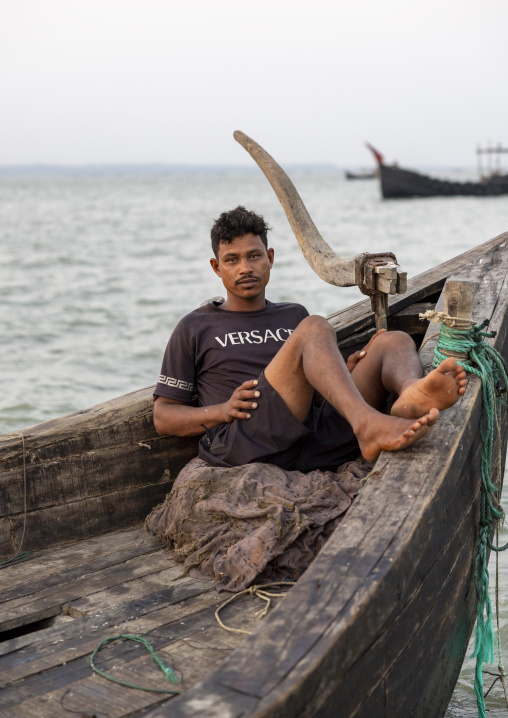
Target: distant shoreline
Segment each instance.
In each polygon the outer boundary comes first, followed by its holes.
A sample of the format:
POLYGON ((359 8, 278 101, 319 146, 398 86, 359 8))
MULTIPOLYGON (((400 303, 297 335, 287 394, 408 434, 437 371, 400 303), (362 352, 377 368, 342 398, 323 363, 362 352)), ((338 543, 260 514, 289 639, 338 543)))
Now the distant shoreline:
MULTIPOLYGON (((247 175, 253 175, 261 172, 256 165, 211 165, 136 163, 114 164, 105 164, 68 165, 52 164, 0 165, 0 177, 33 176, 120 176, 133 175, 152 176, 203 175, 247 175)), ((293 164, 286 166, 287 171, 298 172, 342 173, 343 169, 330 164, 293 164)))
MULTIPOLYGON (((0 178, 88 177, 130 177, 137 176, 148 177, 212 175, 232 176, 259 175, 261 171, 256 165, 209 165, 136 163, 112 164, 97 164, 75 165, 49 164, 0 165, 0 178)), ((358 167, 352 165, 341 167, 330 164, 300 164, 283 165, 289 174, 310 174, 343 175, 346 170, 357 171, 358 167)), ((470 172, 474 169, 469 167, 445 166, 420 167, 418 171, 433 172, 470 172)))

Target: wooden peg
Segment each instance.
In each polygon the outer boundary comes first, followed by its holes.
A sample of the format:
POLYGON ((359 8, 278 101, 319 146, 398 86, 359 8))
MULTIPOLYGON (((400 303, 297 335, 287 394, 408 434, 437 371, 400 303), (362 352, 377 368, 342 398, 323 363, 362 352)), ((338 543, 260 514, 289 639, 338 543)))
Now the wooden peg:
MULTIPOLYGON (((454 277, 449 277, 445 286, 445 312, 451 317, 466 320, 472 320, 472 312, 474 296, 474 281, 468 278, 454 277)), ((460 352, 440 349, 445 356, 452 357, 460 361, 468 358, 467 352, 460 352)))
POLYGON ((471 320, 474 296, 474 281, 470 279, 457 277, 449 277, 445 286, 445 312, 454 317, 471 320))

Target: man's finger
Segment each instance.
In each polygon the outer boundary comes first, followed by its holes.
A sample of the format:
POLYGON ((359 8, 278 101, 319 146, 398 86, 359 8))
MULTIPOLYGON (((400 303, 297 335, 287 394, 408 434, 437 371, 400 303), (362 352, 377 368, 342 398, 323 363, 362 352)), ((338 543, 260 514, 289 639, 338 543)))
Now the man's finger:
POLYGON ((242 401, 237 404, 235 408, 240 411, 249 411, 252 409, 258 408, 256 407, 258 406, 257 402, 242 401))
POLYGON ((367 351, 374 339, 382 333, 386 332, 386 329, 380 329, 372 336, 367 344, 363 350, 356 352, 349 357, 347 361, 347 367, 350 372, 354 369, 360 360, 366 355, 367 351))
POLYGON ((237 394, 235 391, 235 398, 241 401, 243 401, 251 399, 255 399, 260 397, 260 392, 256 390, 237 390, 237 394))
POLYGON ((362 350, 356 352, 350 356, 347 360, 347 367, 350 372, 355 368, 358 363, 366 354, 366 350, 362 350))
POLYGON ((248 380, 244 382, 240 385, 239 389, 245 389, 257 386, 258 382, 257 378, 252 380, 248 380))
POLYGON ((252 418, 250 413, 237 410, 233 410, 231 415, 235 417, 233 418, 244 419, 248 419, 252 418))
POLYGON ((369 347, 376 337, 380 335, 382 333, 386 332, 387 330, 383 328, 375 332, 375 333, 370 339, 366 346, 364 347, 364 351, 365 350, 369 347))

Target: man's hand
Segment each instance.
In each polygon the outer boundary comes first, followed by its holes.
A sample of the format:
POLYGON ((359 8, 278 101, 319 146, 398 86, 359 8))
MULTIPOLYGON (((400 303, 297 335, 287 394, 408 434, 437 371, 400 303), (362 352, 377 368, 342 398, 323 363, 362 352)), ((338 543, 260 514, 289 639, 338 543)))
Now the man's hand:
POLYGON ((366 346, 360 351, 358 351, 349 356, 347 360, 347 367, 350 373, 351 373, 360 361, 366 356, 368 348, 377 336, 382 333, 386 331, 386 329, 380 329, 373 335, 366 346))
POLYGON ((252 410, 256 409, 258 405, 254 400, 260 397, 260 392, 254 389, 258 384, 258 380, 248 380, 240 385, 233 393, 230 399, 222 405, 224 409, 224 423, 232 423, 234 419, 250 419, 252 410))

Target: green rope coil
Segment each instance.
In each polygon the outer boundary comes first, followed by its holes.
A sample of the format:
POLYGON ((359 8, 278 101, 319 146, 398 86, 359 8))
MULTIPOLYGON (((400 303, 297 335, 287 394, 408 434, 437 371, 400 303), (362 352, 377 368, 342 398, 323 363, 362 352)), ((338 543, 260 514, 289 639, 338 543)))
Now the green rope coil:
POLYGON ((167 680, 174 684, 179 683, 179 679, 171 668, 165 665, 146 638, 133 634, 118 634, 102 641, 92 654, 90 660, 90 666, 96 673, 113 682, 126 687, 157 693, 162 693, 179 694, 181 691, 174 689, 158 689, 140 686, 113 677, 96 667, 94 661, 95 656, 104 646, 113 641, 120 640, 130 640, 142 644, 150 654, 157 665, 165 676, 167 680))
POLYGON ((486 718, 485 699, 483 689, 482 667, 484 663, 494 663, 494 634, 492 622, 492 608, 489 593, 489 580, 487 556, 488 549, 502 551, 508 548, 508 544, 501 547, 494 546, 490 539, 493 530, 504 518, 504 513, 498 501, 499 487, 492 482, 492 471, 495 430, 499 425, 501 408, 507 404, 501 397, 508 386, 508 369, 504 360, 500 353, 486 343, 483 339, 494 337, 496 332, 485 332, 488 321, 480 325, 474 325, 468 330, 459 330, 442 324, 435 353, 433 365, 437 366, 448 357, 441 350, 469 354, 468 360, 458 360, 465 370, 480 377, 482 382, 483 413, 480 425, 480 435, 482 443, 481 464, 481 491, 480 518, 475 565, 475 583, 478 602, 477 607, 476 634, 475 647, 472 657, 476 659, 475 681, 474 686, 480 718, 486 718))

